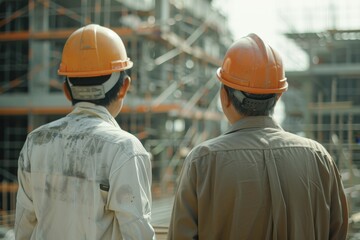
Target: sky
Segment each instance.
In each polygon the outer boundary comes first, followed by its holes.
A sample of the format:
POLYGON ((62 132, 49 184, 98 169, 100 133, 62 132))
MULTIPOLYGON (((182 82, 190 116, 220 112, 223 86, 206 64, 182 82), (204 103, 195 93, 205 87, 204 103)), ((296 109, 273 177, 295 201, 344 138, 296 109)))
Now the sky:
POLYGON ((287 32, 316 32, 331 29, 360 29, 360 0, 260 0, 213 0, 213 4, 216 8, 220 8, 224 14, 228 17, 229 26, 234 35, 235 40, 252 32, 257 34, 264 40, 277 50, 278 50, 283 57, 285 68, 289 70, 302 70, 307 68, 307 57, 293 42, 288 40, 283 34, 287 32))

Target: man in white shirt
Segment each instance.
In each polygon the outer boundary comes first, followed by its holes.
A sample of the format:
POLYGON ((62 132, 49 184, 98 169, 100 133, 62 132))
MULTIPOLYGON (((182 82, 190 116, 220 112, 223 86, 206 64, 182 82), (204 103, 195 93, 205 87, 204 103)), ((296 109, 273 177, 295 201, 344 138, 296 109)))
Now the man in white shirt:
POLYGON ((74 110, 63 118, 40 127, 29 134, 20 155, 18 173, 19 187, 17 199, 15 226, 15 239, 155 239, 155 232, 150 224, 151 210, 151 165, 149 155, 137 138, 122 129, 114 119, 119 113, 131 81, 125 71, 134 65, 127 56, 126 50, 120 37, 113 30, 94 24, 90 24, 75 31, 68 39, 64 47, 61 64, 58 73, 66 77, 64 84, 64 93, 74 106, 74 110))

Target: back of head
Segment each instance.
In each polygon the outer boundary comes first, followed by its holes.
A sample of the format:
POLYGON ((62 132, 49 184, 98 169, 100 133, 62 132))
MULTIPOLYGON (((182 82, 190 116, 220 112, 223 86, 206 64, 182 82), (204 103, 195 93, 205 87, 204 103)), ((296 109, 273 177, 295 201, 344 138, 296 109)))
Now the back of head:
MULTIPOLYGON (((66 77, 66 83, 72 98, 73 104, 80 101, 86 101, 101 105, 108 105, 112 97, 108 96, 112 89, 121 87, 124 76, 124 71, 131 68, 133 64, 127 56, 126 50, 122 40, 115 32, 108 28, 95 24, 91 24, 78 29, 72 33, 66 42, 63 50, 61 63, 57 73, 66 77)), ((113 92, 117 93, 116 89, 113 92)))
POLYGON ((251 34, 242 38, 230 46, 224 58, 222 66, 217 71, 217 77, 223 84, 233 104, 240 113, 247 116, 268 115, 272 110, 277 100, 279 95, 286 91, 288 86, 283 67, 282 60, 278 53, 255 34, 251 34))

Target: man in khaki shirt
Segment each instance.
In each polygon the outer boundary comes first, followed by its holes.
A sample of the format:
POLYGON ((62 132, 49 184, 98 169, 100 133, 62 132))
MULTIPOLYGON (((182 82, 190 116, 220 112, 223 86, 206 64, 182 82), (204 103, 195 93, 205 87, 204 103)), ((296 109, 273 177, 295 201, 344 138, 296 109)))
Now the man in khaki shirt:
POLYGON ((216 73, 222 83, 220 94, 223 111, 231 125, 230 129, 222 135, 198 145, 186 158, 175 199, 169 231, 168 239, 244 239, 251 240, 280 239, 303 240, 346 239, 348 223, 348 214, 346 198, 338 170, 332 158, 322 145, 312 140, 295 135, 285 131, 272 119, 271 114, 278 99, 288 88, 280 56, 255 34, 250 34, 232 45, 226 53, 222 67, 216 73))

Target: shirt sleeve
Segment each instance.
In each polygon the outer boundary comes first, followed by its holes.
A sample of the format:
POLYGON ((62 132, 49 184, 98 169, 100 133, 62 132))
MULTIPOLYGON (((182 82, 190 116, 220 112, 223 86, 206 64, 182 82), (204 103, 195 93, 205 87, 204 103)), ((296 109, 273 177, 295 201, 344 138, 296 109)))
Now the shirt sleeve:
POLYGON ((30 183, 30 163, 26 156, 27 149, 26 147, 27 143, 26 141, 23 148, 21 151, 18 162, 18 179, 19 187, 17 195, 16 211, 15 220, 15 235, 17 240, 26 239, 30 239, 37 223, 35 212, 32 199, 32 193, 30 183))
POLYGON ((124 240, 133 239, 155 239, 155 234, 153 228, 150 223, 151 217, 151 166, 149 157, 146 155, 137 155, 128 160, 117 170, 110 176, 109 205, 109 209, 114 211, 120 226, 121 233, 124 240))
POLYGON ((335 164, 333 162, 332 169, 334 177, 332 187, 331 193, 331 197, 330 216, 331 216, 330 223, 330 235, 329 239, 334 240, 343 240, 347 239, 348 223, 348 209, 346 196, 344 192, 344 188, 342 182, 341 177, 335 164))
POLYGON ((168 235, 168 240, 198 239, 198 211, 197 204, 196 181, 196 170, 194 166, 188 157, 185 161, 185 164, 180 174, 179 183, 175 196, 174 204, 172 212, 168 235))

